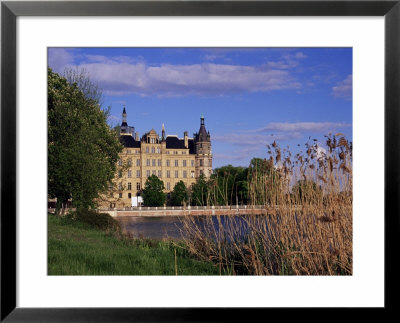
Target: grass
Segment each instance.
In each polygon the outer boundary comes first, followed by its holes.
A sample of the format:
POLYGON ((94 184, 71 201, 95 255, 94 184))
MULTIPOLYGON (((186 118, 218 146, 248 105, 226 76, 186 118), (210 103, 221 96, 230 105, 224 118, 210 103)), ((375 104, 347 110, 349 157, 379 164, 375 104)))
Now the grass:
POLYGON ((87 224, 64 217, 58 217, 49 213, 48 218, 48 275, 55 275, 185 275, 219 275, 218 267, 208 262, 196 260, 181 244, 169 241, 142 239, 132 239, 109 232, 102 231, 87 224))
MULTIPOLYGON (((251 216, 242 216, 241 221, 227 216, 222 229, 220 222, 216 227, 214 219, 210 217, 203 222, 202 227, 191 217, 183 218, 184 241, 189 251, 200 259, 211 260, 219 266, 221 272, 229 271, 233 274, 256 275, 352 275, 353 260, 352 253, 352 144, 345 139, 342 134, 326 136, 326 147, 322 150, 316 143, 310 144, 306 142, 305 153, 300 153, 293 157, 288 150, 283 150, 274 142, 271 146, 267 146, 269 157, 265 159, 261 169, 254 168, 249 177, 249 202, 254 205, 264 205, 269 215, 251 216)), ((211 193, 207 200, 215 200, 211 193)), ((221 222, 221 218, 217 216, 217 221, 221 222)))

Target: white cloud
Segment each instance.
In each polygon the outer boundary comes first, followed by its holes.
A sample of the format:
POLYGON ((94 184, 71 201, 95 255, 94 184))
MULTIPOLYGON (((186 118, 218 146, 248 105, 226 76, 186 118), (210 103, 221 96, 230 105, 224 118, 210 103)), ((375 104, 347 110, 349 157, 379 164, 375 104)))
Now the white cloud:
POLYGON ((275 90, 300 88, 300 84, 287 71, 279 70, 273 70, 260 67, 207 63, 203 64, 179 65, 163 64, 159 66, 152 66, 142 63, 128 64, 130 63, 87 63, 79 66, 88 71, 91 77, 96 80, 106 93, 113 95, 133 93, 141 95, 177 96, 192 95, 222 95, 231 93, 254 92, 265 92, 275 90))
POLYGON ((267 132, 276 131, 281 132, 304 133, 313 133, 318 132, 325 133, 337 129, 342 128, 351 127, 352 125, 348 123, 321 122, 299 122, 297 123, 268 123, 265 127, 257 129, 251 130, 249 132, 267 132))
POLYGON ((142 57, 117 56, 111 57, 100 55, 79 55, 80 62, 79 66, 74 65, 74 53, 72 49, 58 48, 49 49, 49 65, 58 72, 62 73, 65 67, 83 69, 88 72, 91 78, 97 82, 105 94, 113 95, 136 94, 144 96, 155 95, 164 97, 193 95, 198 96, 216 96, 234 93, 257 92, 264 92, 288 89, 301 89, 301 83, 290 73, 289 69, 298 65, 299 60, 305 58, 304 54, 300 52, 283 55, 280 61, 270 61, 258 66, 252 66, 228 64, 225 56, 226 52, 233 52, 244 49, 226 49, 222 51, 215 49, 207 50, 203 58, 209 61, 201 64, 177 65, 169 64, 153 65, 147 64, 142 57), (224 64, 211 62, 221 58, 225 60, 224 64))
POLYGON ((348 75, 347 78, 342 81, 337 83, 332 89, 332 94, 334 97, 341 98, 348 100, 352 100, 352 75, 348 75))
POLYGON ((72 65, 74 61, 74 54, 72 49, 62 48, 49 48, 48 51, 48 66, 50 66, 55 72, 63 74, 65 67, 72 65))
POLYGON ((259 147, 247 147, 249 148, 245 148, 237 150, 231 151, 233 152, 229 154, 219 153, 213 155, 213 159, 216 160, 223 162, 230 161, 240 161, 248 163, 250 159, 259 149, 259 147))

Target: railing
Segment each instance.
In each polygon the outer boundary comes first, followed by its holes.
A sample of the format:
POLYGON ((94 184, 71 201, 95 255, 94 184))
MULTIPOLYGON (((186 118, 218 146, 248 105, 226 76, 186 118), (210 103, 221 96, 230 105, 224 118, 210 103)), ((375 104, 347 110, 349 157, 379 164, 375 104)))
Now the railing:
POLYGON ((164 206, 156 207, 140 206, 136 207, 114 208, 103 208, 97 210, 99 211, 148 211, 179 210, 221 210, 244 209, 264 209, 268 206, 262 205, 233 205, 229 206, 164 206))

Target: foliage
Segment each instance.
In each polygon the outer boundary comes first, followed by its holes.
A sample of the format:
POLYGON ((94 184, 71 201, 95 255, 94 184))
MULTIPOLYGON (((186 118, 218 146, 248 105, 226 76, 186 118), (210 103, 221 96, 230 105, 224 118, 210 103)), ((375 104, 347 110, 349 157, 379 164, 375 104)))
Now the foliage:
POLYGON ((142 192, 142 196, 144 201, 144 205, 149 206, 163 206, 166 200, 166 194, 162 191, 165 189, 163 181, 162 181, 155 175, 151 175, 151 177, 150 175, 146 181, 145 186, 145 187, 142 192))
POLYGON ((84 209, 79 209, 67 215, 73 220, 88 225, 89 227, 97 229, 108 232, 112 232, 117 234, 121 234, 121 229, 119 223, 113 217, 106 213, 98 213, 92 210, 84 209))
POLYGON ((272 158, 270 159, 253 158, 250 163, 248 170, 249 199, 249 203, 253 205, 258 205, 273 204, 277 202, 276 197, 281 193, 278 192, 280 179, 278 172, 274 166, 272 158))
POLYGON ((322 192, 321 187, 317 185, 314 181, 308 180, 298 180, 296 184, 292 187, 292 190, 293 200, 297 199, 299 202, 297 203, 301 203, 303 204, 310 201, 314 201, 319 198, 318 197, 322 198, 322 192))
POLYGON ((208 205, 208 195, 209 189, 208 184, 204 175, 205 174, 201 174, 199 178, 197 179, 196 183, 192 185, 191 194, 191 205, 201 206, 208 205))
POLYGON ((215 169, 211 177, 210 184, 210 190, 213 192, 212 196, 214 205, 225 205, 246 204, 247 202, 248 191, 247 178, 247 168, 241 167, 235 167, 231 165, 228 165, 215 169))
POLYGON ((179 206, 183 205, 183 203, 188 201, 188 193, 185 185, 183 181, 179 181, 174 187, 174 188, 171 194, 170 203, 173 206, 179 206))
POLYGON ((71 199, 74 207, 81 208, 95 207, 95 201, 101 193, 106 191, 114 176, 119 152, 123 149, 117 137, 107 124, 107 111, 103 111, 99 104, 99 94, 90 85, 90 81, 83 75, 79 76, 81 85, 84 84, 83 92, 77 83, 69 83, 67 79, 53 72, 49 67, 48 72, 48 193, 50 198, 57 198, 57 213, 62 204, 71 199))

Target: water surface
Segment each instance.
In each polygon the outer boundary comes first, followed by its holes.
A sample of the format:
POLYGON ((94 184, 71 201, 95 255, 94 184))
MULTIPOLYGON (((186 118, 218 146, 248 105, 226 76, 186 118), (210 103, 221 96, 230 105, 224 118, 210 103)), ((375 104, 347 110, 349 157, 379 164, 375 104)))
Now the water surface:
MULTIPOLYGON (((182 235, 180 228, 182 228, 182 216, 155 216, 147 217, 119 216, 115 218, 120 222, 123 232, 128 233, 133 237, 138 238, 145 238, 160 239, 164 238, 181 239, 182 235)), ((232 223, 235 223, 235 227, 240 228, 240 232, 236 232, 236 234, 244 237, 249 229, 246 222, 242 216, 236 216, 230 215, 228 216, 212 216, 213 225, 216 232, 220 230, 226 230, 229 226, 228 230, 232 228, 232 223)), ((196 216, 194 217, 196 224, 203 231, 208 222, 206 216, 196 216)))

